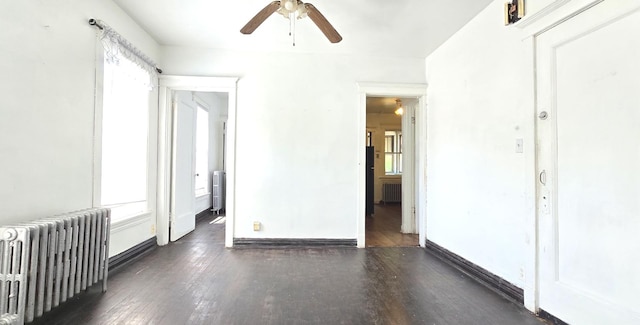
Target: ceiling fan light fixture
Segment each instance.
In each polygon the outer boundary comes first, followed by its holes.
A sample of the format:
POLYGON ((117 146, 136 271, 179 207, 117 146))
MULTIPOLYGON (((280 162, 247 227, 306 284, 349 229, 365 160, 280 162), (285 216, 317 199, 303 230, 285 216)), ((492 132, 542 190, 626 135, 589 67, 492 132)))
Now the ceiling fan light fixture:
POLYGON ((297 1, 293 0, 285 0, 285 2, 284 7, 289 11, 295 11, 297 6, 297 1))
POLYGON ((298 6, 296 14, 297 14, 297 19, 302 19, 306 17, 307 17, 308 12, 305 6, 303 5, 299 5, 301 6, 298 6))
POLYGON ((321 31, 331 43, 337 43, 341 41, 342 37, 316 7, 309 3, 305 3, 300 0, 282 0, 271 2, 254 16, 240 31, 243 34, 250 34, 254 32, 256 28, 260 26, 268 17, 277 12, 279 14, 290 20, 290 35, 294 37, 294 26, 296 18, 301 19, 308 16, 311 20, 321 31))

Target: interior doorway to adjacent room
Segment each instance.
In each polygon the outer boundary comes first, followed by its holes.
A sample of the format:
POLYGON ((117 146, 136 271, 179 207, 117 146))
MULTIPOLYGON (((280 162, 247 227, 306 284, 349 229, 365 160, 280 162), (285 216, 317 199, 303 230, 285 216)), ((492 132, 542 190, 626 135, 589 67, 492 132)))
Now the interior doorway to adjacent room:
POLYGON ((213 185, 210 174, 211 168, 210 164, 222 160, 222 167, 226 175, 224 184, 225 190, 224 208, 225 214, 225 246, 229 247, 233 246, 233 235, 235 194, 235 127, 237 78, 217 77, 170 76, 161 76, 159 88, 159 141, 158 160, 159 164, 158 191, 158 223, 157 236, 159 245, 164 245, 191 231, 195 226, 195 215, 197 208, 197 197, 195 193, 199 184, 205 184, 201 186, 202 208, 205 204, 209 208, 212 197, 213 187, 210 194, 206 194, 213 185), (197 176, 194 145, 195 127, 193 122, 197 123, 198 103, 202 104, 202 99, 205 93, 215 93, 221 98, 219 106, 226 106, 226 113, 222 107, 220 115, 209 113, 210 118, 219 119, 209 130, 221 129, 221 135, 209 139, 222 142, 215 150, 219 155, 218 159, 209 161, 206 178, 207 182, 195 183, 197 176), (180 118, 178 93, 186 94, 186 100, 192 99, 191 109, 186 109, 185 119, 180 118), (182 137, 184 141, 180 140, 179 130, 182 119, 184 131, 192 128, 190 134, 182 137), (178 181, 176 170, 184 171, 184 175, 180 176, 184 182, 182 187, 178 181), (191 168, 175 168, 179 160, 184 158, 184 165, 191 168), (182 142, 183 154, 177 153, 181 145, 176 142, 182 142))
POLYGON ((415 188, 415 177, 403 175, 414 175, 415 165, 413 160, 415 148, 415 118, 414 114, 418 101, 414 98, 366 96, 366 134, 365 181, 366 185, 365 204, 365 241, 367 247, 385 247, 418 246, 418 237, 415 225, 415 208, 414 191, 410 190, 403 196, 403 190, 415 188), (403 220, 403 211, 411 213, 412 220, 403 220), (410 224, 403 227, 403 222, 410 224))
POLYGON ((172 218, 169 225, 169 241, 175 241, 195 229, 196 223, 196 216, 208 216, 213 209, 218 214, 224 210, 224 155, 225 127, 228 116, 228 92, 204 92, 180 90, 171 92, 172 114, 174 121, 172 125, 171 172, 171 211, 172 218))

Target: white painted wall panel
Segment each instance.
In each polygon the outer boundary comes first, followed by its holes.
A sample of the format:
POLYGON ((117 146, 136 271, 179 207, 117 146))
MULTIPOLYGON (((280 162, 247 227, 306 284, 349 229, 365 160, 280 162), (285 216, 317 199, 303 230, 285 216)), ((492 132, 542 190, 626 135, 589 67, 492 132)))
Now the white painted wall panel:
POLYGON ((532 47, 529 39, 524 39, 519 29, 504 26, 501 20, 503 1, 495 1, 427 59, 427 81, 429 85, 427 99, 427 137, 428 145, 427 168, 427 238, 432 241, 521 287, 533 290, 534 262, 533 258, 535 250, 533 197, 534 191, 527 178, 534 177, 530 169, 534 153, 532 128, 533 86, 532 47), (516 139, 524 139, 524 153, 516 153, 516 139))
POLYGON ((225 76, 239 76, 237 106, 236 197, 235 236, 259 238, 356 238, 357 184, 360 167, 357 160, 358 138, 364 136, 357 133, 358 117, 358 95, 356 81, 424 83, 424 59, 397 59, 374 57, 358 57, 334 55, 236 53, 227 51, 163 47, 163 60, 167 74, 225 76), (253 221, 260 221, 264 227, 260 233, 252 231, 253 221))

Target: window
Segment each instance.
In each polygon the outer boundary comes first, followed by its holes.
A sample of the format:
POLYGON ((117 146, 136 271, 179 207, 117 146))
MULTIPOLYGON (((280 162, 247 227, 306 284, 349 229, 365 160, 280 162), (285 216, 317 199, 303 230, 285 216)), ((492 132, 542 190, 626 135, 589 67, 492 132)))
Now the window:
POLYGON ((402 135, 401 131, 385 131, 385 174, 389 175, 400 174, 402 173, 402 135))
POLYGON ((198 196, 204 195, 209 193, 209 183, 208 185, 209 176, 209 114, 206 109, 198 105, 196 117, 196 146, 195 150, 196 162, 195 194, 198 196))
POLYGON ((149 161, 149 116, 151 89, 151 75, 137 63, 118 53, 111 56, 105 54, 104 67, 103 99, 101 114, 101 132, 98 136, 101 144, 100 161, 100 190, 99 205, 111 208, 114 221, 128 217, 138 215, 149 211, 148 197, 149 161))

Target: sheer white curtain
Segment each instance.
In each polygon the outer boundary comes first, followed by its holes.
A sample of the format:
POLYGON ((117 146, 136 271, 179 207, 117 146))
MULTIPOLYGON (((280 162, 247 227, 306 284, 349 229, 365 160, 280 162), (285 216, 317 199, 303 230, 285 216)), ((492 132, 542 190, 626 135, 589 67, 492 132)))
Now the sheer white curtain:
POLYGON ((99 23, 102 29, 100 35, 104 49, 104 57, 107 62, 118 64, 123 59, 127 59, 141 69, 147 72, 147 76, 139 75, 141 81, 145 83, 151 88, 155 86, 157 82, 157 74, 156 65, 150 58, 140 51, 128 41, 105 23, 98 20, 99 23))
POLYGON ((157 82, 157 75, 153 63, 138 51, 129 43, 102 22, 103 29, 101 36, 104 49, 104 67, 101 139, 101 166, 100 205, 112 207, 114 220, 136 215, 148 211, 149 147, 149 115, 151 91, 157 82))

